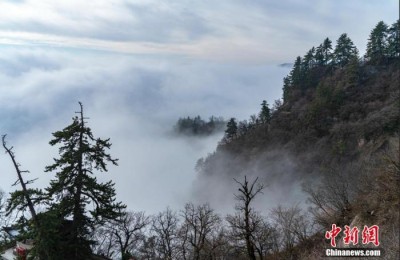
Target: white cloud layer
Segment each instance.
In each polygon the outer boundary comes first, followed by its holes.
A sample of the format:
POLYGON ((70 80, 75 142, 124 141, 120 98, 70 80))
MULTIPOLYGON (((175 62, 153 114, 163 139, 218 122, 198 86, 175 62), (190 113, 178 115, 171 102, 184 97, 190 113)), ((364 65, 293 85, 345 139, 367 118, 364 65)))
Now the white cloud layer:
MULTIPOLYGON (((281 68, 276 64, 293 61, 296 55, 302 55, 313 45, 318 45, 326 36, 335 41, 341 33, 347 32, 362 51, 370 31, 380 19, 391 24, 397 17, 397 1, 316 1, 227 1, 125 1, 119 0, 75 1, 25 0, 25 1, 0 1, 0 134, 8 133, 9 143, 14 146, 17 157, 23 168, 31 170, 32 177, 40 177, 37 183, 38 187, 45 187, 52 175, 42 172, 57 153, 57 149, 48 145, 52 133, 66 126, 78 108, 78 101, 83 101, 90 124, 96 136, 110 138, 113 145, 111 154, 120 159, 120 167, 110 167, 110 173, 100 178, 115 181, 119 198, 133 210, 160 211, 168 205, 180 207, 190 198, 191 185, 196 181, 194 170, 196 160, 214 150, 220 135, 202 139, 172 139, 168 132, 179 117, 201 115, 204 119, 212 115, 245 119, 258 111, 262 100, 266 99, 270 104, 281 96, 282 79, 290 68, 281 68)), ((0 188, 9 191, 15 178, 10 159, 3 154, 0 158, 0 188)))
MULTIPOLYGON (((196 160, 214 150, 222 135, 216 135, 203 139, 182 139, 170 137, 170 132, 178 117, 201 115, 204 119, 212 115, 228 117, 234 116, 243 119, 257 111, 263 97, 271 102, 280 96, 281 80, 289 69, 276 66, 260 65, 246 66, 191 60, 180 57, 128 56, 99 52, 84 52, 73 50, 13 47, 3 47, 3 53, 0 57, 0 75, 1 133, 9 133, 9 141, 15 148, 17 158, 25 169, 30 169, 33 177, 39 177, 37 186, 45 187, 52 175, 48 173, 43 173, 44 167, 50 164, 53 157, 57 155, 57 148, 48 145, 52 132, 60 130, 68 124, 78 107, 78 100, 83 102, 90 125, 96 135, 105 138, 110 137, 113 144, 111 154, 120 159, 120 167, 110 167, 110 174, 106 174, 99 178, 105 180, 111 179, 116 182, 119 197, 133 209, 155 212, 169 205, 177 207, 190 200, 190 190, 195 177, 194 168, 196 160)), ((8 157, 2 156, 0 160, 2 175, 1 189, 10 190, 15 177, 8 157)))

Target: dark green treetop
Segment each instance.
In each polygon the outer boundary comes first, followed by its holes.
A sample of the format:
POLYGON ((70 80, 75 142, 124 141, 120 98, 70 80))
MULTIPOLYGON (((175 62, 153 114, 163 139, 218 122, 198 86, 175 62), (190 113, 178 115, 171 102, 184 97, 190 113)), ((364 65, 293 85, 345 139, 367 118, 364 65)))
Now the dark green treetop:
POLYGON ((227 125, 227 129, 225 131, 225 139, 229 141, 235 137, 236 137, 238 128, 235 118, 232 118, 228 121, 227 125))
POLYGON ((311 86, 312 78, 312 71, 316 66, 317 65, 315 56, 316 52, 316 51, 315 47, 312 47, 305 55, 302 60, 302 67, 301 65, 302 76, 301 87, 303 91, 311 86))
POLYGON ((315 47, 312 47, 306 54, 303 58, 302 63, 303 69, 306 74, 310 69, 312 69, 314 67, 315 63, 315 51, 316 53, 315 47))
POLYGON ((284 102, 288 101, 290 96, 290 93, 292 85, 290 76, 289 75, 285 77, 284 76, 283 83, 283 98, 284 102))
POLYGON ((298 87, 301 85, 303 77, 302 72, 302 60, 300 56, 299 55, 296 59, 292 69, 290 73, 290 77, 292 84, 294 87, 298 87))
POLYGON ((332 59, 333 56, 332 51, 332 41, 328 38, 326 38, 323 43, 319 45, 316 49, 315 56, 316 63, 321 66, 324 65, 328 65, 332 59))
POLYGON ((333 56, 332 51, 332 41, 328 38, 326 38, 323 43, 323 50, 322 48, 324 60, 324 65, 327 65, 331 60, 333 56))
POLYGON ((261 106, 261 112, 260 110, 259 116, 261 123, 269 123, 271 118, 271 116, 270 109, 266 100, 263 100, 261 106))
POLYGON ((370 62, 374 63, 378 63, 382 62, 385 58, 388 46, 387 40, 388 32, 388 26, 382 21, 380 21, 374 28, 371 32, 368 40, 366 53, 365 56, 370 62))
POLYGON ((334 64, 335 65, 342 68, 343 67, 351 60, 355 58, 353 57, 358 57, 358 51, 351 39, 348 37, 346 33, 343 33, 339 38, 336 45, 333 56, 333 60, 334 64))

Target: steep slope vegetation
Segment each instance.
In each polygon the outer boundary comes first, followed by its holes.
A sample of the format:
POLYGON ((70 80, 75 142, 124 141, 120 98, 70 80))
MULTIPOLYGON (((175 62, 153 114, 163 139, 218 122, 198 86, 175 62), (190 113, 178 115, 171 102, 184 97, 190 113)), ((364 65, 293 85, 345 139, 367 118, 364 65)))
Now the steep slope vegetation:
MULTIPOLYGON (((338 57, 340 38, 334 51, 330 52, 330 56, 318 59, 317 53, 313 47, 303 58, 298 57, 291 73, 284 81, 284 102, 276 105, 268 122, 253 118, 249 122, 243 121, 221 141, 215 152, 204 159, 200 159, 197 165, 199 171, 197 196, 204 196, 211 200, 216 196, 223 197, 226 192, 221 186, 240 176, 256 176, 272 187, 285 186, 283 196, 288 195, 298 186, 288 185, 294 183, 300 185, 305 193, 309 208, 319 229, 308 245, 299 245, 298 251, 290 257, 309 259, 319 259, 322 249, 330 245, 324 238, 324 231, 329 230, 332 224, 358 226, 362 229, 363 225, 379 225, 381 229, 381 245, 385 250, 385 259, 397 259, 399 252, 398 238, 400 197, 399 131, 400 122, 399 109, 399 89, 400 83, 399 54, 382 53, 359 58, 356 51, 348 56, 346 63, 338 57)), ((398 51, 398 37, 394 44, 398 51)), ((392 26, 398 29, 399 21, 392 26)))

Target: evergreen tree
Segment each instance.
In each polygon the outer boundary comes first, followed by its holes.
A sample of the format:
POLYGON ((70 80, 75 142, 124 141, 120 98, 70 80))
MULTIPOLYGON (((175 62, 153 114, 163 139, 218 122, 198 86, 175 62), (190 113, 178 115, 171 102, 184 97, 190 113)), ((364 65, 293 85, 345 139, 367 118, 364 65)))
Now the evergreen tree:
POLYGON ((236 138, 237 132, 237 128, 238 130, 237 124, 235 118, 231 118, 228 122, 227 125, 227 129, 225 131, 225 139, 229 141, 230 140, 232 140, 235 136, 236 138))
POLYGON ((302 60, 300 56, 298 56, 295 61, 294 65, 290 73, 290 77, 292 85, 295 87, 300 87, 300 86, 302 82, 302 60))
POLYGON ((388 38, 387 54, 389 58, 399 58, 400 56, 400 20, 397 20, 388 30, 388 35, 387 40, 388 38))
POLYGON ((285 77, 284 76, 283 83, 283 98, 284 102, 287 102, 289 100, 291 88, 292 85, 290 75, 289 75, 285 77))
POLYGON ((269 123, 271 118, 270 109, 266 100, 263 100, 261 106, 261 110, 259 114, 259 116, 261 123, 266 124, 264 123, 269 123))
POLYGON ((316 52, 314 47, 312 47, 306 54, 303 58, 302 61, 302 68, 301 66, 302 74, 302 79, 301 86, 303 91, 307 88, 309 88, 312 84, 312 74, 311 72, 314 67, 316 63, 315 56, 315 52, 316 52))
POLYGON ((358 57, 358 51, 351 39, 348 37, 346 33, 343 33, 339 38, 336 45, 333 56, 333 61, 334 65, 335 65, 342 68, 343 67, 352 59, 355 57, 358 57))
POLYGON ((326 38, 323 43, 319 45, 316 49, 315 58, 317 64, 321 66, 326 65, 328 65, 331 61, 333 57, 332 52, 332 41, 328 38, 326 38))
POLYGON ((306 54, 303 59, 302 62, 302 67, 304 72, 307 73, 308 73, 308 71, 314 67, 315 63, 315 49, 313 46, 306 54))
POLYGON ((64 235, 63 239, 65 242, 65 252, 60 252, 60 259, 87 259, 90 254, 90 245, 92 242, 89 236, 90 230, 94 224, 102 223, 106 220, 117 218, 124 207, 121 203, 115 203, 115 192, 114 185, 111 181, 106 183, 98 183, 94 175, 96 171, 107 172, 106 163, 110 163, 117 166, 117 159, 114 159, 105 151, 112 146, 108 139, 95 139, 90 128, 86 126, 85 118, 83 114, 83 108, 80 102, 80 109, 79 116, 74 117, 72 123, 61 131, 53 133, 54 139, 49 142, 53 146, 58 144, 62 146, 59 148, 60 158, 54 160, 54 164, 46 167, 46 172, 51 172, 56 171, 56 178, 51 181, 50 185, 47 189, 48 195, 55 200, 51 204, 51 211, 57 212, 58 215, 62 220, 64 230, 68 230, 64 235), (93 205, 88 209, 89 204, 93 205))
POLYGON ((322 66, 325 65, 324 59, 323 46, 321 43, 316 49, 315 54, 315 61, 318 66, 322 66))
POLYGON ((382 21, 380 21, 371 32, 370 36, 368 40, 366 54, 365 56, 371 63, 378 64, 384 61, 385 59, 386 54, 387 50, 387 42, 388 26, 382 21))
POLYGON ((324 65, 328 65, 332 58, 333 58, 332 49, 332 41, 328 38, 326 38, 323 43, 323 49, 324 65))

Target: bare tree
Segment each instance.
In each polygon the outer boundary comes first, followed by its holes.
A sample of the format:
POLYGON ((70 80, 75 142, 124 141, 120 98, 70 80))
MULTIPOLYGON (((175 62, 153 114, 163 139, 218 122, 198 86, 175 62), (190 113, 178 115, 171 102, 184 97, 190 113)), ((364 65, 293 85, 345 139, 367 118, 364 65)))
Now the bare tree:
POLYGON ((180 259, 187 260, 189 256, 190 252, 189 241, 189 234, 190 226, 184 221, 180 226, 178 230, 179 244, 178 243, 179 249, 179 255, 178 259, 180 259))
POLYGON ((115 241, 115 237, 113 225, 113 224, 109 222, 102 225, 95 226, 94 231, 92 235, 93 239, 96 243, 92 246, 92 250, 95 254, 109 258, 111 258, 116 255, 119 249, 116 244, 115 241))
POLYGON ((213 230, 217 229, 217 227, 221 225, 221 220, 220 218, 208 204, 201 205, 196 207, 191 203, 187 203, 182 214, 184 221, 181 227, 180 238, 181 236, 181 255, 184 260, 188 258, 198 260, 206 253, 205 250, 207 245, 210 241, 212 236, 213 230))
POLYGON ((228 215, 226 218, 230 226, 232 231, 238 238, 242 239, 245 243, 247 254, 250 260, 256 260, 254 240, 254 233, 260 221, 259 215, 255 213, 251 205, 253 201, 257 194, 262 193, 264 186, 256 181, 258 181, 258 177, 251 183, 249 183, 246 176, 245 176, 243 184, 235 179, 236 183, 239 184, 238 194, 234 194, 235 198, 238 202, 235 207, 236 211, 236 215, 228 215))
POLYGON ((122 260, 127 259, 130 256, 131 252, 137 245, 139 241, 143 241, 144 236, 143 232, 146 226, 150 224, 150 218, 143 213, 145 212, 127 212, 121 216, 117 221, 113 222, 112 229, 115 243, 118 245, 122 260))
POLYGON ((354 176, 349 176, 345 170, 341 169, 342 170, 329 170, 324 175, 319 184, 309 184, 304 186, 303 189, 309 195, 308 202, 312 203, 311 211, 315 218, 315 221, 324 229, 328 227, 333 223, 339 223, 347 224, 348 217, 352 207, 351 202, 353 195, 352 189, 356 188, 354 184, 352 184, 354 176))
POLYGON ((21 210, 28 208, 33 220, 38 227, 39 223, 34 205, 35 205, 35 201, 32 197, 35 193, 37 194, 39 190, 28 189, 27 185, 32 183, 35 180, 24 181, 22 174, 30 171, 20 169, 20 164, 16 160, 15 155, 13 151, 13 147, 8 147, 6 141, 5 142, 6 135, 2 135, 2 143, 3 147, 10 158, 12 162, 16 172, 18 179, 13 185, 21 184, 22 191, 18 192, 14 192, 10 200, 11 202, 8 207, 7 211, 9 212, 17 208, 21 210))
POLYGON ((157 255, 156 248, 157 246, 156 241, 157 237, 155 236, 150 236, 148 237, 143 237, 143 242, 139 247, 138 257, 139 259, 148 260, 155 260, 164 259, 162 258, 158 258, 157 255))
POLYGON ((225 257, 229 254, 230 248, 229 246, 227 233, 224 226, 223 225, 219 225, 214 228, 206 242, 205 249, 204 248, 205 254, 205 258, 208 259, 225 259, 225 257))
POLYGON ((307 216, 303 214, 300 208, 296 205, 288 208, 286 208, 279 206, 271 211, 271 215, 275 225, 281 235, 281 242, 283 246, 283 250, 287 253, 289 259, 292 259, 294 256, 294 248, 297 243, 305 242, 309 238, 312 233, 312 223, 307 216))
POLYGON ((152 231, 156 236, 156 249, 158 254, 161 259, 171 260, 176 259, 178 247, 177 243, 178 237, 178 231, 179 219, 177 213, 172 211, 169 207, 165 211, 160 213, 153 218, 152 225, 152 231))
POLYGON ((275 242, 274 237, 276 230, 268 223, 266 219, 261 217, 260 221, 259 221, 254 233, 254 246, 260 259, 265 259, 268 252, 272 250, 275 242))

